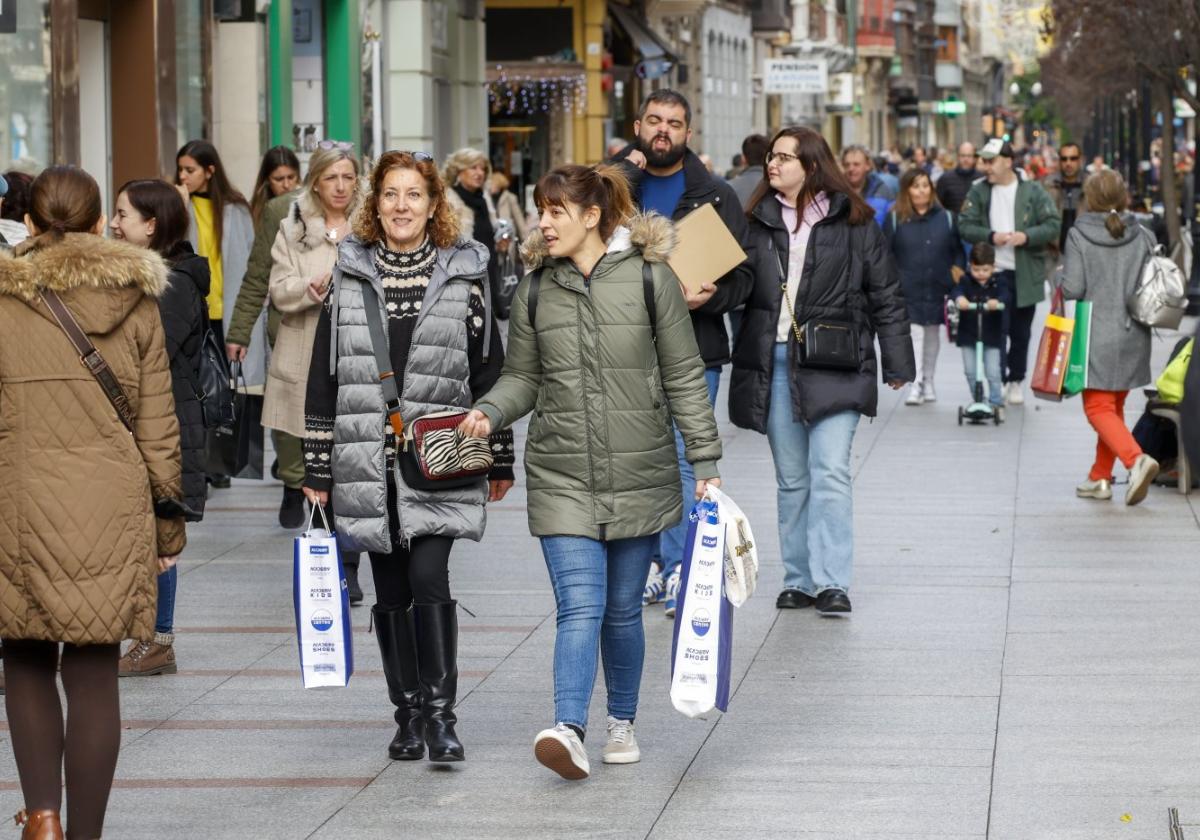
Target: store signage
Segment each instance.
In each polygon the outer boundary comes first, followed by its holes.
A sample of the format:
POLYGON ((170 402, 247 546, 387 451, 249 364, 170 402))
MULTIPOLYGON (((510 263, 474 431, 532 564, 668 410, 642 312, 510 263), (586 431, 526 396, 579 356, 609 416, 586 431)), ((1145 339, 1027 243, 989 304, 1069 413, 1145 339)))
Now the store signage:
POLYGON ((937 101, 934 104, 934 113, 949 116, 955 116, 965 114, 967 109, 966 103, 960 100, 949 99, 945 100, 937 101))
POLYGON ((829 90, 828 67, 826 59, 787 59, 769 58, 764 60, 763 69, 763 91, 769 94, 824 94, 829 90))
POLYGON ((0 33, 6 33, 11 34, 16 32, 16 12, 17 0, 0 0, 0 33))
POLYGON ((853 73, 836 73, 829 76, 829 89, 826 104, 826 111, 852 111, 855 104, 855 82, 853 73))

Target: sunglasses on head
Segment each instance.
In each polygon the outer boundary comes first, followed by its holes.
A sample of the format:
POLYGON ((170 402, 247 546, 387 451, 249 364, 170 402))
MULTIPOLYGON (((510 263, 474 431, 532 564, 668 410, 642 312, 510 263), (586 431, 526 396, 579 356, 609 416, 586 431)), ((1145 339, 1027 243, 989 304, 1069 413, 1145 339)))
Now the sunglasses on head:
POLYGON ((435 159, 429 153, 422 151, 399 151, 400 154, 404 154, 412 157, 415 161, 422 162, 430 162, 435 159))
POLYGON ((330 140, 322 140, 317 143, 317 148, 324 150, 336 150, 344 152, 352 151, 354 147, 352 143, 344 141, 330 140))

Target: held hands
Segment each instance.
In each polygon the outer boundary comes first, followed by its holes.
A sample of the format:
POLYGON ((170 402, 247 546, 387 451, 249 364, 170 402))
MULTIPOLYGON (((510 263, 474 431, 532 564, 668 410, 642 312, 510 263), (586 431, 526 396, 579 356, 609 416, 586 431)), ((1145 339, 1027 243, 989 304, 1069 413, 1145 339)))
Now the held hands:
POLYGON ((329 491, 316 490, 305 485, 302 489, 305 497, 311 505, 315 506, 319 505, 323 507, 327 505, 329 500, 329 491))
POLYGON ((701 291, 694 294, 690 292, 688 288, 681 283, 680 287, 683 294, 689 310, 695 310, 707 303, 716 292, 716 286, 712 284, 702 284, 701 291))
POLYGON ((711 486, 718 489, 721 485, 721 480, 718 478, 703 480, 697 480, 695 483, 695 499, 700 500, 704 495, 707 487, 711 486))
POLYGON ((246 346, 234 343, 226 343, 225 347, 228 361, 233 362, 242 362, 246 357, 248 348, 246 346))
POLYGON ((327 272, 319 276, 310 279, 306 291, 309 298, 318 304, 322 303, 328 290, 331 277, 331 273, 327 272))
MULTIPOLYGON (((491 422, 485 414, 477 409, 472 409, 458 427, 458 431, 465 437, 487 438, 492 434, 491 422)), ((501 482, 492 482, 496 484, 501 482)))

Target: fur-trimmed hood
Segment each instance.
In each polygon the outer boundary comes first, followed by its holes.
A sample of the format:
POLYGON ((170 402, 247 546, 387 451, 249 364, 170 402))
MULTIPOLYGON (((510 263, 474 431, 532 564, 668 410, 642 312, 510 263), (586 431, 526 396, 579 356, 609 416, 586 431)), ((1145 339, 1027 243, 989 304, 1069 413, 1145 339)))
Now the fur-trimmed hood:
MULTIPOLYGON (((282 228, 291 241, 305 251, 311 251, 326 243, 324 214, 320 204, 316 201, 312 190, 302 190, 299 196, 292 204, 282 224, 282 228)), ((346 210, 346 219, 352 220, 363 198, 365 188, 363 179, 359 179, 359 183, 346 210)))
MULTIPOLYGON (((631 217, 626 224, 617 228, 609 239, 607 253, 616 253, 636 248, 640 251, 644 260, 651 263, 665 262, 676 246, 676 237, 674 225, 670 220, 656 213, 642 213, 631 217)), ((535 229, 525 240, 521 247, 522 260, 527 271, 535 270, 552 259, 540 229, 535 229)))
POLYGON ((20 299, 44 314, 44 308, 36 302, 41 288, 50 289, 60 293, 68 303, 74 302, 72 312, 85 330, 94 334, 108 332, 123 320, 144 296, 159 298, 167 282, 167 268, 161 257, 150 249, 89 234, 69 233, 61 241, 47 245, 35 244, 35 240, 28 240, 16 249, 15 255, 0 252, 0 294, 20 299))

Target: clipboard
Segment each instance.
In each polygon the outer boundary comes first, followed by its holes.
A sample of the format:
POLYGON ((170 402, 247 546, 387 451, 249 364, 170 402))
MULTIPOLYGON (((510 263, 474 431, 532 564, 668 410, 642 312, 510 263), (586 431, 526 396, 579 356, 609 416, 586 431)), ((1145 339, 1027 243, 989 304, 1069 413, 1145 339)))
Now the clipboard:
POLYGON ((667 261, 681 283, 693 294, 700 292, 703 284, 713 284, 746 259, 746 255, 711 203, 706 203, 683 218, 675 225, 677 244, 667 261))

